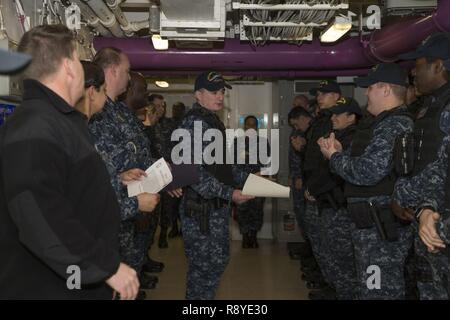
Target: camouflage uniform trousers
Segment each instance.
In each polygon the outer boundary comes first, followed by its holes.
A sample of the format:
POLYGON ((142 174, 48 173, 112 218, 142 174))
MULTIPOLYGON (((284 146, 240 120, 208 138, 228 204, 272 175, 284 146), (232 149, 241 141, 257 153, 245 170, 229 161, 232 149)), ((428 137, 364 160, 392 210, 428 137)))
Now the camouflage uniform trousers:
POLYGON ((332 286, 333 284, 333 279, 331 274, 327 273, 326 262, 326 252, 324 251, 323 244, 321 240, 322 231, 321 220, 318 208, 315 202, 306 201, 305 218, 305 225, 307 233, 307 237, 310 241, 313 254, 319 266, 321 272, 326 283, 332 286))
POLYGON ((136 247, 138 259, 137 262, 137 269, 138 274, 140 274, 143 266, 147 260, 149 251, 154 241, 154 237, 158 224, 158 213, 157 212, 153 213, 144 215, 140 215, 138 219, 143 219, 147 220, 147 227, 141 230, 136 230, 134 240, 134 246, 136 247))
POLYGON ((433 253, 429 252, 416 231, 414 236, 415 254, 423 262, 418 265, 420 277, 418 281, 419 296, 421 300, 449 300, 450 284, 450 266, 448 257, 443 252, 433 253))
POLYGON ((263 222, 264 210, 263 212, 264 206, 265 198, 255 198, 237 206, 237 219, 239 227, 241 234, 244 234, 253 231, 257 232, 262 228, 263 222))
POLYGON ((305 222, 305 208, 304 189, 297 190, 296 188, 291 187, 291 192, 293 200, 293 207, 296 218, 297 224, 304 238, 307 238, 306 234, 307 234, 305 222))
POLYGON ((417 231, 417 224, 412 222, 411 226, 413 233, 413 241, 411 249, 409 251, 405 264, 405 283, 406 299, 413 300, 419 299, 424 300, 429 300, 438 299, 439 295, 435 292, 434 288, 432 272, 431 266, 425 258, 425 254, 419 251, 417 246, 421 246, 417 231))
POLYGON ((134 269, 135 269, 137 273, 140 268, 140 257, 138 248, 135 243, 136 231, 135 227, 134 220, 127 220, 121 222, 118 236, 119 242, 119 251, 121 258, 122 262, 128 265, 134 269))
POLYGON ((404 268, 406 258, 409 250, 412 244, 412 234, 410 226, 397 227, 399 236, 397 241, 383 241, 379 235, 375 227, 364 229, 353 228, 352 233, 352 237, 354 248, 356 267, 358 286, 358 298, 364 300, 379 299, 405 299, 405 293, 404 268), (373 275, 373 271, 370 271, 369 266, 376 266, 380 268, 380 288, 369 288, 368 284, 372 282, 368 279, 373 275))
POLYGON ((188 264, 186 291, 186 299, 191 300, 210 300, 214 299, 216 291, 219 285, 220 279, 225 270, 230 258, 230 249, 229 244, 230 238, 229 234, 230 208, 222 208, 211 212, 209 216, 209 234, 204 235, 200 231, 199 223, 196 218, 187 217, 184 213, 183 200, 180 207, 180 214, 185 253, 188 264))
POLYGON ((321 254, 326 274, 330 275, 333 285, 336 290, 337 299, 348 300, 356 299, 357 285, 356 280, 355 259, 351 233, 352 229, 352 221, 346 209, 342 208, 337 211, 331 208, 322 209, 320 217, 321 219, 321 254))
POLYGON ((419 295, 418 292, 418 274, 419 260, 415 252, 414 238, 413 240, 412 247, 409 249, 407 257, 405 261, 405 300, 418 300, 419 295))

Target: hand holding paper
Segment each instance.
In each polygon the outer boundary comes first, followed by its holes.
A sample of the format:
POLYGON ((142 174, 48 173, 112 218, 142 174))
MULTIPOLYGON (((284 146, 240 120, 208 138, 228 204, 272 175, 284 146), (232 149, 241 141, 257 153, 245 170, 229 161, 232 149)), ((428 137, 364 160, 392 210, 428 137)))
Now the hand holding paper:
POLYGON ((120 174, 121 182, 122 180, 123 185, 127 185, 135 181, 140 181, 142 178, 147 176, 146 172, 141 169, 135 168, 136 169, 131 169, 120 174))
POLYGON ((250 200, 255 198, 254 196, 244 195, 241 190, 234 190, 232 196, 232 201, 236 203, 237 204, 242 204, 250 200))
POLYGON ((139 211, 146 213, 154 212, 155 209, 160 200, 160 198, 159 194, 149 193, 142 193, 138 195, 137 194, 139 209, 139 211))
POLYGON ((171 172, 164 158, 161 158, 158 160, 144 172, 148 175, 140 181, 134 181, 128 184, 128 196, 131 197, 137 196, 138 194, 145 193, 157 193, 170 183, 173 179, 171 172))
MULTIPOLYGON (((172 164, 170 167, 164 159, 165 158, 161 158, 157 161, 144 172, 134 171, 132 172, 133 176, 140 175, 140 180, 136 182, 136 179, 132 180, 128 183, 128 196, 132 197, 142 193, 157 193, 163 190, 167 191, 173 196, 178 197, 182 196, 182 189, 180 188, 193 184, 198 183, 199 179, 199 173, 198 168, 194 165, 179 164, 179 165, 172 164)), ((140 169, 131 169, 135 171, 140 169)))

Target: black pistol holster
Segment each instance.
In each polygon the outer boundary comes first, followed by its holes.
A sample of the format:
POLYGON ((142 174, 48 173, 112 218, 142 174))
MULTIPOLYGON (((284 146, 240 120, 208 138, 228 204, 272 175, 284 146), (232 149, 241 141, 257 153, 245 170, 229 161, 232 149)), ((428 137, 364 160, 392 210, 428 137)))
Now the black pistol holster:
POLYGON ((390 206, 377 206, 371 203, 365 202, 358 202, 356 203, 348 203, 348 210, 353 221, 358 229, 366 229, 375 226, 382 240, 390 241, 394 241, 398 240, 398 229, 399 223, 391 211, 390 206))
POLYGON ((205 235, 209 235, 209 210, 208 203, 202 200, 202 198, 194 192, 190 191, 186 192, 185 211, 185 215, 190 218, 196 219, 200 230, 201 234, 205 235))
POLYGON ((218 198, 210 199, 205 199, 192 190, 187 190, 186 195, 185 208, 184 206, 185 215, 190 218, 196 219, 200 229, 201 234, 206 235, 210 234, 210 229, 209 225, 210 215, 212 212, 221 208, 229 206, 229 201, 223 200, 218 198))

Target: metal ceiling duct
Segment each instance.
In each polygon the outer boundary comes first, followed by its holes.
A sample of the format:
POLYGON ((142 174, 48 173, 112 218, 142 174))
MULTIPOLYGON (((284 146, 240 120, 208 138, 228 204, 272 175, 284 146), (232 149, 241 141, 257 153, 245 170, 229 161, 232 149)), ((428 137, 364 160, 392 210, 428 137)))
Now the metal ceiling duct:
POLYGON ((161 9, 164 13, 166 17, 172 20, 199 21, 208 21, 214 19, 214 1, 208 0, 197 0, 193 1, 179 0, 165 0, 161 2, 161 9))
POLYGON ((382 28, 361 39, 357 37, 350 38, 333 45, 323 45, 317 40, 299 47, 294 45, 277 43, 255 48, 236 39, 225 39, 224 48, 205 50, 192 50, 172 48, 166 51, 155 51, 148 39, 131 38, 127 39, 111 38, 96 38, 94 44, 96 49, 107 46, 113 46, 121 49, 128 55, 133 69, 144 71, 150 71, 154 74, 164 74, 169 71, 189 73, 195 70, 206 70, 210 69, 234 71, 244 75, 250 72, 282 72, 289 74, 296 72, 313 76, 317 74, 335 74, 356 75, 362 70, 366 70, 378 62, 392 61, 396 60, 397 55, 414 48, 425 38, 432 33, 441 31, 448 32, 450 28, 450 1, 440 0, 435 12, 431 16, 411 19, 382 28))

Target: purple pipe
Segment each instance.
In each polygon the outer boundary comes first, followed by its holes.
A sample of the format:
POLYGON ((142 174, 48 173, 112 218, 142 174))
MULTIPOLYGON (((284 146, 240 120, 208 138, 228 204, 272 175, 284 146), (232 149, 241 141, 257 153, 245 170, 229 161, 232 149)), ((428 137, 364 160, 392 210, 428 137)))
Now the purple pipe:
POLYGON ((395 61, 398 54, 405 52, 414 48, 427 36, 435 32, 442 31, 448 32, 450 28, 450 19, 446 18, 450 13, 450 0, 440 0, 434 14, 429 16, 411 19, 385 27, 360 40, 358 37, 349 38, 333 45, 323 45, 318 40, 299 46, 283 43, 272 43, 266 46, 254 48, 248 42, 241 42, 236 39, 225 39, 223 48, 216 48, 208 50, 192 50, 172 48, 166 51, 154 51, 150 39, 132 38, 107 38, 99 37, 94 40, 94 45, 97 50, 103 47, 110 46, 122 49, 129 57, 133 70, 147 71, 152 74, 167 75, 170 70, 184 74, 192 73, 192 70, 206 70, 211 69, 235 72, 242 75, 257 74, 286 74, 290 77, 308 77, 365 74, 370 67, 379 62, 395 61))
MULTIPOLYGON (((221 73, 226 76, 239 76, 256 77, 279 78, 312 78, 321 77, 323 78, 341 76, 353 76, 366 75, 370 69, 366 69, 333 70, 324 70, 290 71, 286 70, 276 71, 269 71, 265 70, 261 71, 250 70, 241 70, 233 71, 225 70, 221 73)), ((147 76, 161 76, 168 77, 185 76, 185 74, 196 75, 202 72, 201 71, 195 70, 173 71, 175 70, 142 70, 141 73, 147 76)))
MULTIPOLYGON (((271 71, 264 70, 260 71, 250 70, 225 70, 221 73, 226 76, 237 76, 283 78, 314 78, 319 77, 323 78, 341 76, 361 76, 365 75, 369 72, 370 68, 362 68, 358 69, 334 70, 309 70, 305 71, 295 70, 291 71, 287 70, 271 71)), ((202 72, 201 70, 185 70, 181 71, 175 70, 141 70, 142 74, 149 76, 163 76, 167 77, 180 76, 184 76, 187 74, 196 75, 202 72)), ((406 69, 410 68, 415 64, 411 61, 404 61, 399 64, 406 69)))

